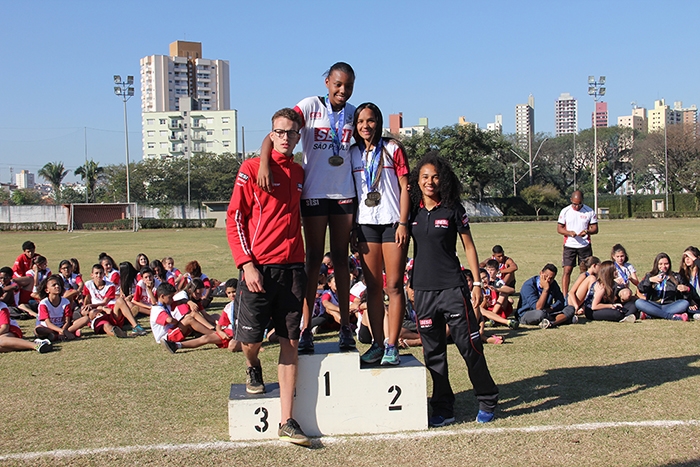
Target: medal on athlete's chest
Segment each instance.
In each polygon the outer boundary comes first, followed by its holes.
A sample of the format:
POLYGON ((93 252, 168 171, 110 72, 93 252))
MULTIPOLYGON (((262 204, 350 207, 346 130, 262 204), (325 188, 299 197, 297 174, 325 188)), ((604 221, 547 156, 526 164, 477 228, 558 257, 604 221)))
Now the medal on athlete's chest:
POLYGON ((331 166, 337 167, 343 165, 344 161, 343 157, 342 157, 338 155, 334 155, 334 156, 329 157, 328 161, 331 166))
POLYGON ((369 207, 373 207, 378 206, 381 200, 381 194, 378 192, 367 192, 367 197, 365 201, 365 205, 369 207))
POLYGON ((330 126, 330 132, 332 140, 331 145, 333 152, 333 156, 329 157, 328 161, 331 166, 337 167, 343 165, 345 159, 339 155, 342 141, 341 142, 345 120, 345 107, 342 108, 338 114, 338 119, 335 120, 332 108, 328 94, 325 100, 330 126))

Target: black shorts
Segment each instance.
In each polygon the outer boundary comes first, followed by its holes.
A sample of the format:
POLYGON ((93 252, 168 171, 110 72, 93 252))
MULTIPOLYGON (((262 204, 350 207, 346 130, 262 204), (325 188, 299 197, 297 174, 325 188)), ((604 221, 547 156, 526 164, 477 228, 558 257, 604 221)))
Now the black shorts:
POLYGON ((357 230, 357 238, 359 243, 395 243, 395 237, 396 229, 393 224, 381 225, 361 224, 357 230))
POLYGON ((563 259, 562 266, 575 266, 580 265, 582 261, 591 256, 592 256, 592 248, 590 244, 588 246, 581 248, 576 248, 564 247, 563 255, 563 259))
POLYGON ((238 341, 246 343, 257 343, 263 341, 264 333, 272 318, 276 334, 280 337, 295 340, 299 340, 303 301, 305 293, 307 278, 303 267, 283 268, 272 266, 257 266, 263 277, 263 287, 266 293, 254 293, 249 291, 242 271, 236 298, 236 308, 237 319, 235 335, 238 341))
POLYGON ((356 198, 340 199, 301 199, 301 213, 302 217, 327 216, 354 214, 356 207, 356 198))

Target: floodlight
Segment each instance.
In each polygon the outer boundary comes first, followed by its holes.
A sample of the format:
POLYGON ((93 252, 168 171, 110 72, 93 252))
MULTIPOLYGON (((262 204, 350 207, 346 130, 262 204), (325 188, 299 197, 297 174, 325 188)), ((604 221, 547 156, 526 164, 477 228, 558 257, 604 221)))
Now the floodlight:
POLYGON ((127 96, 134 96, 134 89, 133 87, 129 87, 128 89, 127 96))
POLYGON ((120 84, 121 80, 121 76, 119 75, 114 75, 114 83, 116 84, 120 84))
POLYGON ((595 84, 595 77, 593 76, 589 76, 588 79, 588 84, 591 85, 595 84))
POLYGON ((595 87, 593 86, 589 86, 588 90, 588 94, 590 95, 594 95, 595 93, 595 87))
POLYGON ((114 88, 114 93, 119 96, 120 96, 122 91, 120 87, 116 86, 114 88))
POLYGON ((599 93, 600 96, 604 96, 606 91, 606 88, 605 87, 601 87, 599 93))
POLYGON ((602 85, 604 85, 606 81, 606 77, 604 76, 600 76, 599 80, 599 84, 602 85))
MULTIPOLYGON (((130 75, 127 78, 127 83, 128 85, 132 85, 134 81, 134 77, 130 75)), ((602 83, 604 83, 604 77, 602 77, 602 83)))

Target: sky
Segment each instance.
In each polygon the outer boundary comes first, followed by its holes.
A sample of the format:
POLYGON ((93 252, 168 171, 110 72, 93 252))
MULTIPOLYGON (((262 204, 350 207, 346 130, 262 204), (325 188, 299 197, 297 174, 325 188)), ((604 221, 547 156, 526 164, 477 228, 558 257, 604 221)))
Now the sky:
POLYGON ((417 125, 419 117, 428 117, 431 128, 455 124, 461 116, 484 127, 502 113, 505 134, 515 132, 515 104, 526 103, 531 93, 535 100, 535 131, 554 133, 554 101, 566 91, 579 100, 579 128, 588 128, 594 100, 586 94, 588 75, 606 75, 609 121, 615 125, 618 116, 631 114, 631 103, 652 109, 655 100, 682 101, 685 108, 700 102, 698 47, 700 2, 690 0, 644 1, 590 1, 355 0, 351 2, 296 1, 125 1, 121 2, 0 0, 4 20, 0 35, 3 51, 0 79, 0 182, 10 182, 10 174, 25 169, 35 173, 47 162, 61 162, 72 171, 89 157, 103 165, 125 163, 123 102, 113 92, 113 74, 135 76, 136 96, 127 103, 130 160, 142 159, 139 60, 147 55, 167 55, 170 42, 180 40, 202 42, 203 58, 229 60, 231 107, 238 111, 239 126, 245 127, 245 151, 255 150, 270 127, 270 116, 281 107, 292 106, 306 96, 325 94, 323 74, 336 61, 350 62, 357 75, 351 103, 375 102, 388 122, 388 114, 402 112, 405 126, 417 125))

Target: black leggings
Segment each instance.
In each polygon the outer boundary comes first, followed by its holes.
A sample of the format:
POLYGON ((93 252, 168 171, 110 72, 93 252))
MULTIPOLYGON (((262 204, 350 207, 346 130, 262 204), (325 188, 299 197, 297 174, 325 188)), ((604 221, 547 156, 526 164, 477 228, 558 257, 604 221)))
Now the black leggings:
POLYGON ((618 322, 622 319, 630 315, 634 315, 637 319, 639 315, 636 307, 634 301, 631 301, 623 304, 622 308, 613 308, 613 307, 596 310, 595 311, 589 308, 586 308, 585 313, 586 318, 590 320, 607 321, 618 322))

